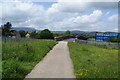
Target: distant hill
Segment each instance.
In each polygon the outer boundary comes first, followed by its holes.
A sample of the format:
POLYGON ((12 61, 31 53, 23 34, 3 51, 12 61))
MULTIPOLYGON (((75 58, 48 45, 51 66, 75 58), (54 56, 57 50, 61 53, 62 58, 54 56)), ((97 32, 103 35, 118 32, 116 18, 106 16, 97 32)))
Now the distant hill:
POLYGON ((57 33, 62 33, 66 31, 64 31, 51 31, 57 33))
POLYGON ((32 31, 36 30, 36 29, 28 27, 15 27, 11 29, 13 30, 17 30, 15 31, 23 30, 28 31, 32 31))
MULTIPOLYGON (((80 35, 92 36, 96 36, 95 35, 97 31, 91 31, 93 32, 85 31, 71 31, 71 34, 80 35)), ((105 32, 108 33, 118 33, 116 32, 105 32)))
POLYGON ((81 31, 71 31, 71 34, 80 35, 84 35, 95 36, 95 33, 97 32, 93 32, 81 31))
MULTIPOLYGON (((70 30, 71 34, 78 35, 82 35, 91 36, 95 36, 95 32, 96 34, 95 30, 94 32, 83 31, 75 30, 76 31, 71 31, 70 30)), ((51 32, 60 33, 64 33, 66 31, 53 31, 51 32)))

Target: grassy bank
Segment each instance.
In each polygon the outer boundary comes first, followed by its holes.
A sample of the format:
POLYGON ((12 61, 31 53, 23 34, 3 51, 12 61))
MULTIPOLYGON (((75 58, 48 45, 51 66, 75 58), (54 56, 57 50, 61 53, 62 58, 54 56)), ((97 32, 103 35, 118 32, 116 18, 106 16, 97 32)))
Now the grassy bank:
MULTIPOLYGON (((5 80, 6 78, 16 78, 20 79, 25 77, 24 76, 30 72, 33 68, 46 54, 47 53, 52 49, 55 44, 57 44, 57 42, 53 41, 41 40, 43 41, 37 40, 32 40, 30 41, 26 41, 16 42, 12 42, 2 43, 3 47, 2 48, 3 53, 2 51, 2 58, 3 62, 2 60, 3 71, 2 76, 4 79, 5 80)), ((11 79, 13 80, 15 79, 11 79)))
POLYGON ((107 48, 91 45, 85 44, 81 44, 73 42, 69 42, 68 44, 70 51, 70 55, 73 62, 74 67, 74 71, 77 78, 117 78, 118 76, 118 51, 117 49, 107 48))

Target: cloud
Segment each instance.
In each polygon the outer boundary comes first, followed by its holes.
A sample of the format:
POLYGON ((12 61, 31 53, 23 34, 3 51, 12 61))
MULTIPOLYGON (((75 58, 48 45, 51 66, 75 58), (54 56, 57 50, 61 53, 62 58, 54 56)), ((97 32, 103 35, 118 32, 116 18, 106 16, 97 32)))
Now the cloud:
POLYGON ((118 21, 118 15, 116 14, 111 16, 108 18, 108 21, 118 21))
MULTIPOLYGON (((0 7, 4 7, 2 8, 2 12, 0 12, 0 14, 2 14, 2 16, 0 16, 1 19, 2 17, 2 24, 7 23, 5 22, 10 21, 13 25, 13 27, 31 27, 42 30, 43 29, 47 28, 51 30, 85 30, 94 31, 98 30, 102 31, 103 30, 109 26, 109 30, 114 28, 115 29, 117 25, 109 24, 110 23, 106 21, 109 21, 111 21, 115 19, 113 15, 113 17, 111 16, 110 15, 109 20, 107 20, 107 18, 104 19, 103 17, 104 15, 103 11, 101 10, 109 9, 109 10, 113 9, 117 9, 115 6, 116 3, 107 3, 109 4, 101 3, 103 4, 91 2, 91 3, 86 2, 82 3, 81 2, 77 3, 76 2, 72 3, 70 2, 68 3, 60 2, 52 4, 51 7, 50 7, 46 9, 46 7, 41 5, 40 3, 36 4, 37 3, 30 2, 18 1, 18 0, 15 2, 4 2, 0 3, 1 4, 0 7), (102 17, 105 22, 101 21, 102 17), (89 11, 90 9, 90 13, 89 11)), ((48 4, 47 2, 46 4, 48 4)))
POLYGON ((102 11, 98 10, 94 10, 96 11, 93 11, 93 13, 89 15, 79 16, 77 16, 74 20, 75 23, 93 23, 97 22, 102 15, 102 11))
POLYGON ((102 11, 100 10, 94 10, 96 11, 92 11, 94 12, 89 15, 78 16, 64 19, 61 21, 54 23, 56 24, 52 23, 53 27, 51 28, 53 28, 57 30, 57 29, 62 30, 67 30, 65 29, 73 30, 74 29, 79 30, 77 29, 82 30, 84 30, 88 28, 94 27, 95 30, 95 27, 99 27, 94 24, 98 23, 102 15, 102 11))
POLYGON ((45 16, 44 12, 45 13, 44 7, 40 5, 36 5, 30 2, 24 3, 26 2, 11 2, 7 3, 9 2, 4 2, 2 6, 3 6, 2 13, 4 15, 1 16, 4 24, 6 21, 9 21, 13 23, 15 27, 16 26, 24 26, 22 27, 31 25, 31 22, 34 22, 32 23, 33 25, 36 21, 37 24, 37 21, 40 25, 40 23, 44 23, 45 21, 44 20, 45 16), (29 25, 27 21, 30 20, 29 23, 30 23, 29 25))
POLYGON ((55 10, 59 10, 64 12, 77 13, 81 13, 87 11, 91 9, 117 9, 118 7, 118 3, 116 2, 59 2, 57 3, 52 5, 51 10, 52 8, 55 12, 55 10))
POLYGON ((104 15, 109 15, 110 13, 110 11, 109 11, 104 15))
MULTIPOLYGON (((59 2, 119 2, 119 0, 56 0, 59 2)), ((40 0, 38 0, 38 1, 39 1, 40 0)))

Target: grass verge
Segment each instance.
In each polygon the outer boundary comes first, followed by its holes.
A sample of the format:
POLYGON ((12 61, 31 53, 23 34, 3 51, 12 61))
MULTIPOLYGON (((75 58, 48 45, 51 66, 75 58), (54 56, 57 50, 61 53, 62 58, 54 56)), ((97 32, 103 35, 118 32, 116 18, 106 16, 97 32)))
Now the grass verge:
POLYGON ((118 51, 117 49, 107 48, 97 46, 86 44, 81 44, 73 42, 69 42, 68 44, 70 52, 70 55, 73 62, 74 67, 74 71, 76 78, 118 78, 118 51))
POLYGON ((10 42, 2 43, 2 67, 3 65, 2 76, 3 80, 8 80, 8 78, 12 78, 12 80, 17 80, 21 79, 25 77, 25 75, 27 75, 39 61, 52 49, 55 44, 57 44, 57 42, 56 41, 42 40, 43 41, 37 40, 30 40, 32 41, 28 41, 14 42, 10 42))

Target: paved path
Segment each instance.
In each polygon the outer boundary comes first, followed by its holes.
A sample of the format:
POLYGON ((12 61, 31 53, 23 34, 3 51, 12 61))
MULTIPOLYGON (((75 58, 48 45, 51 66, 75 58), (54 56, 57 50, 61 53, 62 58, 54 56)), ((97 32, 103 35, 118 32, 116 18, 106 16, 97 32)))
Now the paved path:
POLYGON ((64 40, 64 41, 71 42, 75 42, 75 38, 72 38, 68 39, 64 40))
POLYGON ((56 45, 55 46, 53 49, 54 50, 52 50, 47 54, 43 60, 39 62, 31 72, 32 73, 30 73, 25 77, 28 78, 75 78, 73 71, 73 68, 69 54, 68 45, 67 47, 67 42, 63 41, 60 42, 56 45))

